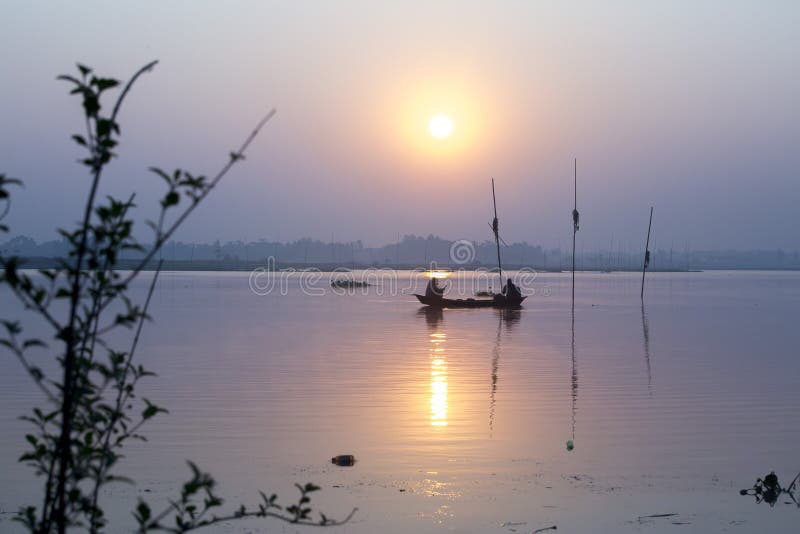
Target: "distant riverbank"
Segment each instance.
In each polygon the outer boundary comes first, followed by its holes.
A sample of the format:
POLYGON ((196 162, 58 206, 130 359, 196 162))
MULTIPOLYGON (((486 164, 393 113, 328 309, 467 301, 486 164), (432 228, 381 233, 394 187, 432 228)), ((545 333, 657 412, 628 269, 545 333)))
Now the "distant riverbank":
MULTIPOLYGON (((170 260, 164 259, 161 271, 231 271, 248 272, 257 269, 265 269, 269 271, 278 271, 286 269, 300 271, 344 272, 374 269, 405 271, 436 269, 497 272, 497 267, 479 264, 459 265, 446 265, 434 263, 428 266, 417 264, 374 264, 312 263, 290 262, 222 260, 170 260)), ((58 265, 60 258, 22 258, 22 268, 31 269, 52 269, 58 265)), ((544 268, 536 265, 518 265, 510 264, 502 266, 507 271, 529 270, 544 273, 553 273, 570 272, 569 269, 544 268)), ((117 264, 117 270, 126 271, 134 268, 139 264, 138 260, 122 259, 117 264)), ((588 269, 576 269, 576 272, 600 272, 604 273, 625 272, 641 272, 641 269, 618 269, 610 270, 588 269)), ((648 269, 648 272, 682 273, 703 271, 694 269, 648 269)), ((145 266, 144 271, 154 271, 158 265, 158 260, 153 260, 145 266)))
MULTIPOLYGON (((436 269, 497 272, 497 267, 480 264, 450 265, 433 263, 427 266, 419 264, 364 264, 281 262, 266 261, 216 260, 173 260, 163 259, 162 271, 233 271, 248 272, 257 269, 276 270, 293 269, 298 271, 309 270, 325 272, 345 272, 370 269, 411 270, 421 270, 436 269)), ((56 258, 32 257, 21 260, 22 268, 37 269, 55 268, 62 259, 56 258)), ((569 269, 561 269, 532 265, 504 264, 504 269, 509 271, 530 270, 542 273, 552 273, 569 272, 569 269)), ((139 260, 123 259, 118 261, 117 270, 130 270, 139 265, 139 260)), ((577 268, 575 272, 601 272, 605 273, 622 272, 640 272, 642 269, 622 269, 606 270, 577 268)), ((703 272, 700 270, 674 269, 648 269, 648 272, 703 272)), ((144 271, 151 271, 157 268, 159 261, 154 259, 145 266, 144 271)))

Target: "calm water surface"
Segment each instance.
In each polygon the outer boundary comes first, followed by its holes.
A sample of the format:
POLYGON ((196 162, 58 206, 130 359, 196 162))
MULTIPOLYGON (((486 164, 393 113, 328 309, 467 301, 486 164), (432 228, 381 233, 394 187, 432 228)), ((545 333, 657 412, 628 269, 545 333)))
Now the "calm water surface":
MULTIPOLYGON (((353 506, 360 509, 353 521, 335 532, 525 532, 557 524, 559 532, 761 532, 775 527, 786 533, 800 525, 800 509, 780 502, 773 508, 737 494, 772 469, 785 481, 800 472, 800 322, 800 273, 710 272, 650 275, 645 308, 641 307, 637 274, 579 274, 573 328, 569 275, 541 274, 535 281, 536 292, 521 311, 502 313, 492 309, 431 311, 424 309, 409 295, 394 296, 375 287, 347 295, 308 296, 296 280, 264 297, 250 291, 247 273, 163 273, 151 309, 156 322, 145 329, 139 360, 160 375, 142 384, 142 394, 170 409, 145 429, 151 443, 130 447, 120 472, 137 478, 137 487, 113 487, 105 497, 119 532, 133 524, 128 513, 140 495, 155 503, 177 493, 189 458, 215 474, 230 505, 256 502, 258 488, 293 499, 292 483, 313 481, 324 487, 314 500, 329 516, 345 516, 353 506), (356 454, 357 465, 343 469, 328 463, 331 455, 356 454)), ((24 424, 16 420, 38 397, 8 353, 0 377, 0 531, 12 530, 9 511, 36 498, 37 482, 15 460, 23 449, 24 424)), ((221 530, 295 532, 292 526, 247 521, 221 530)), ((0 315, 20 314, 7 293, 0 293, 0 315)), ((141 280, 133 293, 143 301, 147 280, 141 280)))

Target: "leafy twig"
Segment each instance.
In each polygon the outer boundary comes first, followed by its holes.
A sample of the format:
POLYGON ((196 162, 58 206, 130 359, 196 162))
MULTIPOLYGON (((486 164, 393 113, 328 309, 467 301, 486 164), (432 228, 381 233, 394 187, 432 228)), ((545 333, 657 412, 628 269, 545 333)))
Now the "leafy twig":
POLYGON ((145 267, 163 245, 192 212, 195 208, 213 189, 237 162, 244 159, 244 153, 266 123, 276 114, 276 110, 272 109, 265 117, 261 119, 255 128, 246 139, 237 152, 232 152, 228 161, 194 201, 158 239, 150 251, 121 283, 125 285, 138 275, 141 270, 145 267))

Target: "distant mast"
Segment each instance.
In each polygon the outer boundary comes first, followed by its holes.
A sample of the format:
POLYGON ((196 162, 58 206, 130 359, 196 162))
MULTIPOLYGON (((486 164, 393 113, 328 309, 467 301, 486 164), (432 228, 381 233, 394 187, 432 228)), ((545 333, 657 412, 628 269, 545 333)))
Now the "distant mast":
POLYGON ((497 215, 496 200, 495 189, 494 184, 494 180, 492 177, 492 189, 494 209, 494 218, 491 226, 495 237, 497 254, 498 265, 500 280, 500 284, 502 288, 503 282, 503 278, 499 242, 500 244, 499 231, 499 223, 497 215))

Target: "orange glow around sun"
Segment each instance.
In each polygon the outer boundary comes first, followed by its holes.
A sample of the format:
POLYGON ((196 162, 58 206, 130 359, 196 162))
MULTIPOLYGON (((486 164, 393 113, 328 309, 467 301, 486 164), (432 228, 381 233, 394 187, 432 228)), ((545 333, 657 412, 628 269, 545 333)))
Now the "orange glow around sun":
POLYGON ((484 134, 485 127, 476 90, 469 83, 447 82, 431 82, 395 89, 395 104, 391 106, 395 111, 395 142, 399 142, 402 149, 410 151, 412 156, 421 156, 428 160, 434 159, 444 161, 469 154, 484 134))

